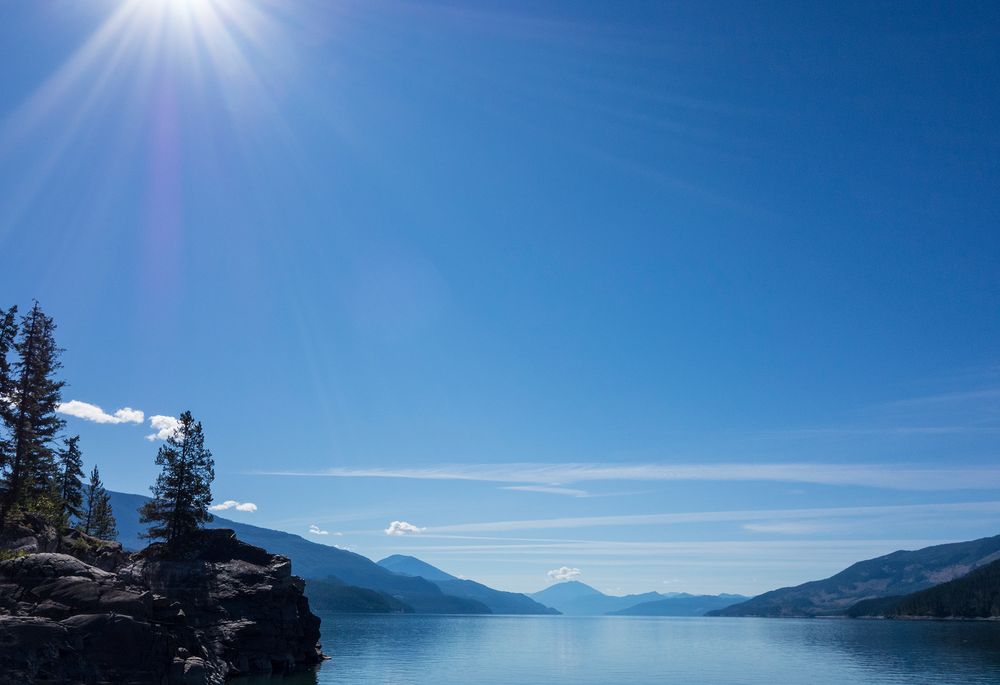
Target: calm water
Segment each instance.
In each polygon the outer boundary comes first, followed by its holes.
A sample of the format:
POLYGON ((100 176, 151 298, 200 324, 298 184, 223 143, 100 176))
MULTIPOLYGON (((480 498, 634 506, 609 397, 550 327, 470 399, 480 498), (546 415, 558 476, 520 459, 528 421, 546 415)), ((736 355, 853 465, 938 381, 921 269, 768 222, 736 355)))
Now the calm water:
POLYGON ((493 684, 604 685, 615 683, 634 685, 758 685, 809 684, 813 685, 954 684, 1000 683, 1000 623, 892 622, 881 621, 604 617, 403 616, 351 616, 322 613, 324 651, 333 657, 315 673, 293 678, 243 681, 279 685, 346 684, 409 685, 493 684))

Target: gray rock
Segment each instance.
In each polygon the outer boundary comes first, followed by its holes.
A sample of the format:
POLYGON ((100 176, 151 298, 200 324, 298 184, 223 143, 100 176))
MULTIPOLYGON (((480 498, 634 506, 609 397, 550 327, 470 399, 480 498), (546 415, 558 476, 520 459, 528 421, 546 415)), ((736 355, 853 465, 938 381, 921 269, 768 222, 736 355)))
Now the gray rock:
POLYGON ((292 576, 289 560, 238 541, 231 530, 202 531, 180 556, 157 544, 117 565, 115 574, 63 553, 40 552, 0 563, 0 682, 46 681, 65 682, 166 683, 170 685, 217 685, 233 675, 284 672, 316 664, 323 658, 318 644, 320 620, 311 613, 299 579, 292 576))
POLYGON ((65 673, 62 656, 72 651, 69 631, 58 623, 46 618, 25 616, 0 616, 0 670, 7 682, 30 682, 47 679, 56 681, 65 673))
POLYGON ((183 661, 183 681, 184 685, 204 685, 207 681, 207 671, 205 661, 198 657, 189 657, 183 661))

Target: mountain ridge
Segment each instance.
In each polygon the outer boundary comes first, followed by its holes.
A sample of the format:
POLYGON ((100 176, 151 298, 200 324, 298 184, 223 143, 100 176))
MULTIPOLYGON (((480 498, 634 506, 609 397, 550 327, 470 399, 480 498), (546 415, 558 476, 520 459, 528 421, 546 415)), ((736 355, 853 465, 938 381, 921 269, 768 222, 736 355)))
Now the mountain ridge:
MULTIPOLYGON (((291 559, 296 574, 307 581, 307 596, 309 580, 328 581, 331 577, 345 585, 384 593, 420 613, 492 613, 482 602, 447 595, 436 585, 422 578, 393 573, 360 554, 310 541, 298 535, 238 522, 216 516, 205 527, 234 529, 240 539, 291 559)), ((139 522, 137 508, 150 498, 140 495, 108 491, 119 530, 118 539, 126 549, 136 550, 146 546, 140 535, 144 528, 139 522)), ((315 608, 325 608, 318 602, 315 608)))
POLYGON ((612 616, 704 616, 709 612, 727 607, 735 603, 749 599, 745 596, 721 594, 722 595, 694 595, 670 597, 654 601, 640 603, 624 609, 608 612, 612 616))
POLYGON ((447 573, 436 567, 415 557, 407 555, 394 554, 375 562, 380 566, 398 574, 421 577, 430 581, 448 581, 459 580, 459 578, 447 573))
POLYGON ((532 599, 554 608, 566 615, 602 615, 644 602, 664 599, 663 595, 653 592, 617 597, 605 594, 581 581, 563 581, 530 595, 532 599))
MULTIPOLYGON (((306 580, 306 592, 317 609, 390 612, 485 614, 493 613, 550 614, 553 610, 519 593, 506 593, 475 582, 457 578, 415 558, 409 558, 422 565, 425 572, 435 571, 445 580, 433 581, 418 575, 397 573, 359 554, 308 540, 299 535, 251 525, 216 516, 205 527, 233 529, 242 540, 290 558, 296 573, 306 580)), ((141 537, 144 527, 140 524, 137 509, 150 498, 140 495, 109 491, 119 530, 118 540, 128 549, 137 550, 145 546, 146 541, 141 537)))
POLYGON ((549 615, 561 613, 555 609, 538 602, 523 594, 497 590, 475 581, 460 578, 447 573, 436 567, 415 557, 396 554, 378 561, 378 565, 396 572, 419 576, 435 584, 446 594, 480 602, 486 605, 494 614, 537 615, 549 615))
POLYGON ((845 612, 852 618, 874 617, 883 618, 984 619, 994 619, 1000 617, 1000 559, 978 568, 959 578, 907 595, 859 601, 845 612))
POLYGON ((916 550, 899 550, 883 556, 857 562, 828 578, 770 591, 746 601, 709 613, 713 616, 808 617, 812 616, 841 615, 860 601, 911 594, 963 576, 976 569, 1000 558, 1000 535, 970 541, 942 544, 916 550))

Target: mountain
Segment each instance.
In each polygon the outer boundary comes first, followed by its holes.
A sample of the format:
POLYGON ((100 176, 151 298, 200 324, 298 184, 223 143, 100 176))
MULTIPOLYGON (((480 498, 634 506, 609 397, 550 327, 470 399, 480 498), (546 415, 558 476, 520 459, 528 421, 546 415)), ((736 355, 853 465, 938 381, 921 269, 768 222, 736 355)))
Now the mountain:
MULTIPOLYGON (((311 542, 297 535, 236 522, 217 516, 205 527, 233 529, 241 540, 287 557, 292 560, 294 572, 307 580, 307 596, 309 579, 324 580, 333 578, 346 585, 382 592, 421 613, 492 613, 488 607, 480 601, 447 595, 435 584, 423 578, 393 573, 361 555, 334 547, 311 542)), ((139 550, 147 544, 140 536, 144 528, 139 522, 137 508, 150 499, 144 496, 109 491, 113 511, 117 521, 120 541, 126 549, 139 550)), ((325 608, 317 604, 316 608, 325 608)))
POLYGON ((333 577, 323 580, 307 580, 306 593, 313 609, 327 610, 343 613, 414 613, 413 608, 388 594, 374 590, 348 585, 333 577))
POLYGON ((393 572, 410 576, 417 576, 432 581, 453 581, 459 579, 415 557, 396 554, 385 558, 377 562, 378 565, 393 572))
POLYGON ((577 581, 565 581, 530 595, 532 599, 554 608, 566 615, 602 615, 628 608, 641 603, 663 600, 665 596, 655 592, 623 596, 613 596, 607 595, 584 583, 577 581))
POLYGON ((558 601, 571 601, 583 597, 603 595, 600 591, 580 581, 563 581, 555 584, 541 591, 532 594, 532 596, 543 597, 558 601))
POLYGON ((891 597, 860 602, 848 609, 847 614, 852 617, 920 618, 960 618, 967 619, 1000 617, 1000 560, 980 567, 961 577, 924 590, 901 597, 891 597))
POLYGON ((744 601, 749 598, 743 596, 722 594, 723 595, 703 595, 675 596, 655 601, 642 603, 620 610, 609 612, 609 615, 628 616, 704 616, 710 611, 725 608, 735 603, 744 601))
POLYGON ((975 569, 1000 559, 1000 535, 971 541, 939 545, 913 551, 899 551, 877 558, 860 562, 827 579, 808 582, 798 586, 778 589, 709 614, 716 616, 749 616, 794 617, 842 614, 858 601, 910 594, 963 576, 975 569))
POLYGON ((483 603, 495 614, 558 614, 558 611, 535 601, 523 594, 496 590, 474 581, 457 578, 417 558, 403 555, 393 555, 377 562, 380 566, 399 573, 421 577, 434 583, 447 595, 463 598, 483 603))

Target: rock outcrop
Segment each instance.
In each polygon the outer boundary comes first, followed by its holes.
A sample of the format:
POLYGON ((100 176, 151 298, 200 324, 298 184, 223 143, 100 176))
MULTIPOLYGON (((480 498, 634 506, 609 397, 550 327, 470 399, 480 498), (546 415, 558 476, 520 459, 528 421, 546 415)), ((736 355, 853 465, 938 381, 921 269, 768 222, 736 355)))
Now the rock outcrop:
MULTIPOLYGON (((109 571, 65 553, 37 552, 0 562, 0 682, 135 683, 215 685, 232 676, 257 673, 284 673, 317 663, 323 658, 319 648, 319 619, 310 612, 301 579, 292 576, 289 560, 237 540, 232 530, 201 530, 182 555, 168 554, 162 545, 153 545, 109 571)), ((114 557, 110 550, 98 551, 92 561, 107 563, 114 557)))
POLYGON ((61 552, 77 558, 102 570, 111 571, 123 564, 128 559, 129 555, 119 542, 100 540, 74 529, 65 530, 62 534, 39 518, 31 515, 24 515, 21 521, 10 524, 0 532, 0 549, 10 556, 46 552, 61 552))

